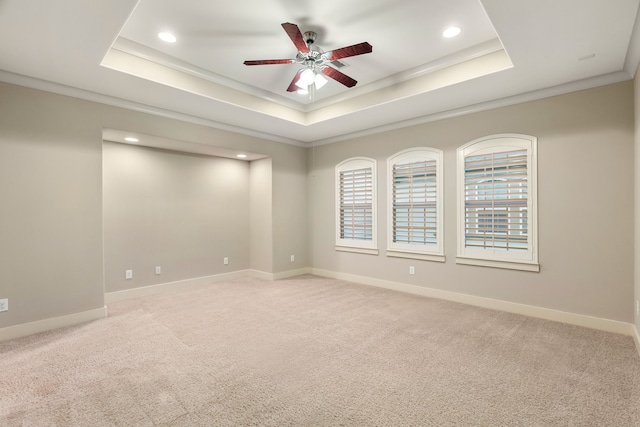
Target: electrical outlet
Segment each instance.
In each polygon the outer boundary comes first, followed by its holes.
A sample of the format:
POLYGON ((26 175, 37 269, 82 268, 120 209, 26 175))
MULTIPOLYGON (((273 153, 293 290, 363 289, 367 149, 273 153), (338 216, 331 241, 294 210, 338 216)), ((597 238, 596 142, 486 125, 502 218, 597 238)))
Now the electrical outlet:
POLYGON ((155 273, 156 275, 160 275, 161 273, 161 266, 156 266, 155 269, 155 273))
POLYGON ((415 268, 414 266, 410 266, 409 269, 409 273, 410 275, 414 275, 415 273, 415 268))
POLYGON ((133 278, 133 271, 131 270, 126 270, 125 273, 125 279, 127 279, 128 280, 133 278))
POLYGON ((224 265, 228 265, 229 263, 229 259, 228 257, 224 257, 223 260, 224 265))
POLYGON ((8 311, 9 307, 8 306, 8 299, 4 298, 6 299, 0 299, 0 312, 7 311, 8 311))
POLYGON ((295 255, 291 255, 290 257, 290 261, 293 262, 295 262, 295 255))

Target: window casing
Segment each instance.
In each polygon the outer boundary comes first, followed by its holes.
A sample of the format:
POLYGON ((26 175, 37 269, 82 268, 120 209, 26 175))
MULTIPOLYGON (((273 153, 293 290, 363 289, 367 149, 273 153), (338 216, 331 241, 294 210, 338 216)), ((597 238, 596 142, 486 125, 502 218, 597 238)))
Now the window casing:
POLYGON ((335 176, 336 182, 336 250, 377 254, 377 207, 376 196, 377 192, 376 177, 376 163, 373 159, 362 157, 356 157, 344 161, 336 166, 335 176))
POLYGON ((515 134, 504 134, 490 136, 473 141, 459 148, 457 152, 458 196, 458 228, 457 259, 458 263, 535 271, 539 271, 537 247, 537 139, 531 136, 515 134))
POLYGON ((388 158, 388 196, 387 235, 388 245, 387 256, 421 259, 444 262, 442 188, 442 167, 443 151, 438 149, 418 147, 402 151, 388 158))

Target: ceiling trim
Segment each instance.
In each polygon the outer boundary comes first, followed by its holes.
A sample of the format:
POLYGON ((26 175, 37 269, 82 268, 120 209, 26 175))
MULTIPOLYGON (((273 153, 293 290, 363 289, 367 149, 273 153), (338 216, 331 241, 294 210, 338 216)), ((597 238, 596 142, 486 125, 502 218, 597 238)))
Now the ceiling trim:
POLYGON ((309 146, 317 146, 330 144, 404 128, 437 121, 495 109, 565 94, 629 80, 632 78, 625 70, 617 72, 586 79, 504 98, 485 102, 410 119, 368 129, 321 140, 313 141, 309 146))
POLYGON ((626 70, 586 79, 513 96, 463 107, 371 128, 361 131, 353 132, 330 138, 309 142, 305 142, 227 124, 186 114, 179 113, 89 91, 0 70, 0 81, 8 83, 94 102, 176 120, 281 143, 302 147, 308 147, 324 145, 432 122, 513 105, 568 93, 626 81, 633 78, 626 70))
MULTIPOLYGON (((199 67, 130 40, 122 37, 118 37, 110 50, 116 50, 181 72, 242 92, 273 102, 277 102, 290 108, 301 112, 305 111, 304 105, 288 98, 238 81, 199 67)), ((109 57, 109 52, 106 53, 105 58, 109 57)))
POLYGON ((107 105, 170 119, 173 119, 189 123, 267 140, 302 147, 308 146, 308 144, 297 140, 224 123, 191 115, 180 113, 135 102, 61 84, 0 70, 0 81, 16 85, 99 103, 107 105))

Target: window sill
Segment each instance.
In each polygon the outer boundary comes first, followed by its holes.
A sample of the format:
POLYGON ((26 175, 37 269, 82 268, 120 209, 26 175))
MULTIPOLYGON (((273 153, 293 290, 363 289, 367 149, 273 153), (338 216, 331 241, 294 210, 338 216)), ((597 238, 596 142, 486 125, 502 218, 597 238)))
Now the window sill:
POLYGON ((355 247, 340 246, 336 245, 335 248, 336 251, 367 254, 370 255, 378 255, 379 253, 378 249, 361 248, 355 247))
POLYGON ((529 263, 509 261, 487 260, 483 259, 459 257, 456 257, 456 263, 458 264, 480 266, 497 268, 517 270, 533 272, 540 272, 540 265, 537 263, 529 263))
POLYGON ((405 258, 421 260, 439 262, 445 262, 445 256, 437 254, 428 254, 412 252, 401 251, 395 250, 387 250, 385 254, 389 257, 405 258))

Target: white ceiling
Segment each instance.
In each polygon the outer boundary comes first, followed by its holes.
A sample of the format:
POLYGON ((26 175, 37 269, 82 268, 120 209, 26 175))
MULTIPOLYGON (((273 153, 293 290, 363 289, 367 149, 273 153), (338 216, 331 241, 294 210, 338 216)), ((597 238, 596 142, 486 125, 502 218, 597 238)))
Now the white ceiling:
POLYGON ((629 79, 638 67, 640 48, 634 28, 640 0, 331 0, 246 0, 241 2, 192 0, 0 0, 0 27, 4 36, 0 41, 0 80, 168 116, 283 142, 299 144, 334 142, 344 138, 629 79), (373 45, 373 53, 344 59, 341 71, 359 81, 351 90, 333 81, 309 97, 285 91, 299 66, 293 64, 246 67, 242 61, 249 59, 293 59, 297 51, 280 25, 285 22, 297 23, 302 31, 313 30, 319 34, 316 43, 326 51, 366 41, 373 45), (442 38, 441 32, 452 24, 462 28, 461 35, 452 39, 442 38), (156 38, 159 31, 172 31, 179 42, 169 45, 156 38))

